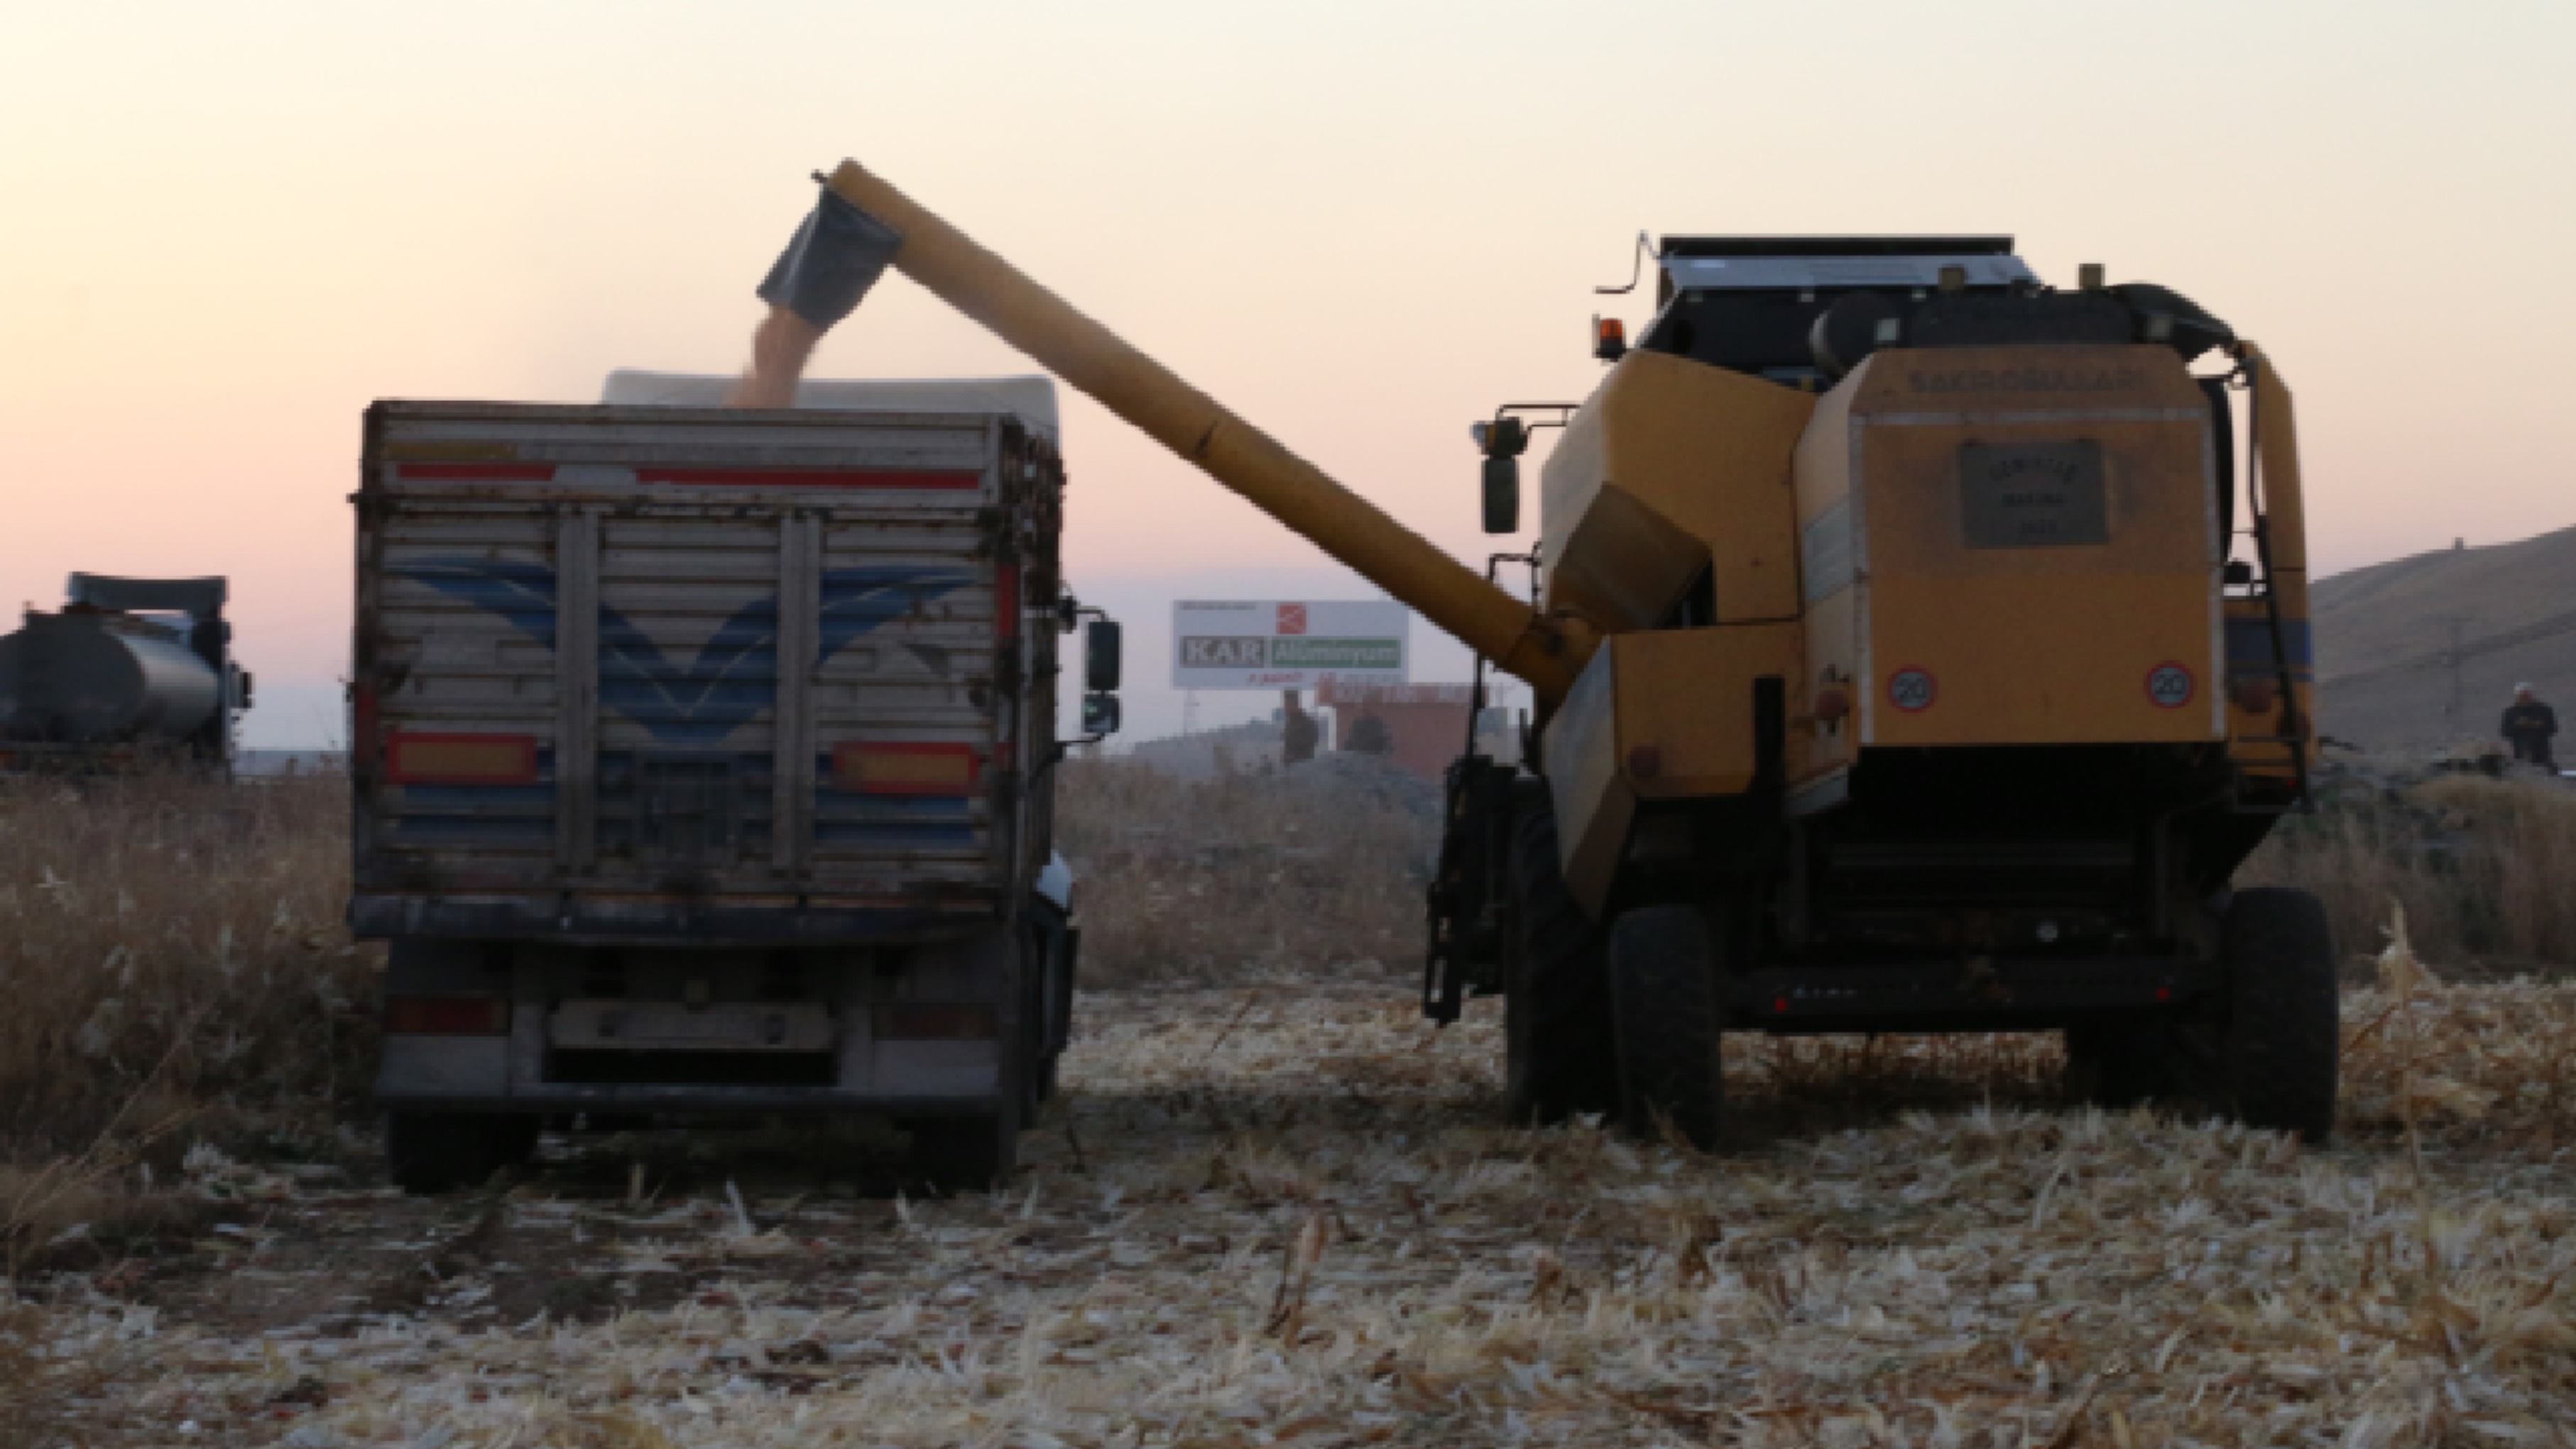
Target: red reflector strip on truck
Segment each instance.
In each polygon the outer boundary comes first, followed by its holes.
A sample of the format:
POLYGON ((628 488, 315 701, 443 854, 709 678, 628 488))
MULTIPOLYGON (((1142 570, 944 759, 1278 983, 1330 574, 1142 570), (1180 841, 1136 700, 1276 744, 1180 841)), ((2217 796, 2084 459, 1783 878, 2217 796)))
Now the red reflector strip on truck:
POLYGON ((998 1017, 993 1007, 982 1005, 907 1003, 881 1003, 874 1008, 873 1034, 879 1040, 992 1040, 998 1037, 998 1017))
POLYGON ((974 490, 982 484, 980 473, 883 470, 848 470, 637 467, 636 476, 640 483, 702 486, 860 488, 951 490, 974 490))
POLYGON ((549 463, 532 463, 509 461, 484 461, 480 462, 411 462, 398 464, 397 477, 409 481, 550 482, 556 475, 556 465, 549 463))
POLYGON ((534 782, 537 777, 537 739, 530 735, 506 735, 396 732, 385 742, 386 774, 397 783, 474 784, 521 784, 534 782))
POLYGON ((833 780, 837 788, 864 794, 897 795, 964 796, 975 790, 981 762, 972 745, 957 743, 905 743, 844 741, 833 747, 833 780))
POLYGON ((391 1035, 490 1036, 508 1035, 510 1027, 510 1000, 498 997, 452 997, 396 996, 386 999, 383 1030, 391 1035))

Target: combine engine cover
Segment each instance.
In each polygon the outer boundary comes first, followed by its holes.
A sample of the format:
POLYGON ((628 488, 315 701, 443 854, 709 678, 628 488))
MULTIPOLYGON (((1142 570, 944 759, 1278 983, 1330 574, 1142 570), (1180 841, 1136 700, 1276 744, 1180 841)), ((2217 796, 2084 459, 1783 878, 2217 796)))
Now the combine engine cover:
POLYGON ((1797 519, 1810 674, 1822 687, 1849 681, 1855 727, 1818 737, 1798 774, 1812 778, 1876 747, 2208 743, 2225 737, 2224 701, 2212 682, 2221 647, 2217 572, 2222 550, 2215 486, 2216 448, 2209 405, 2171 349, 2148 346, 2041 347, 1883 353, 1869 359, 1821 405, 1796 455, 1797 519))

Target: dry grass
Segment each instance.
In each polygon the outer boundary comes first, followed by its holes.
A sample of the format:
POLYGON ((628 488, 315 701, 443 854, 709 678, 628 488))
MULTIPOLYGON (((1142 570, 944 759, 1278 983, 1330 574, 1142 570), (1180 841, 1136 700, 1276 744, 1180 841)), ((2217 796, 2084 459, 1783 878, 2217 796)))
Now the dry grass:
POLYGON ((190 1140, 328 1125, 330 1107, 354 1085, 372 1036, 356 1005, 373 987, 372 970, 339 925, 346 897, 345 788, 339 780, 304 778, 231 787, 175 776, 71 784, 28 780, 0 781, 0 997, 10 1008, 0 1016, 0 1239, 14 1258, 29 1240, 108 1213, 155 1162, 167 1173, 190 1140))
POLYGON ((1060 845, 1079 876, 1084 983, 1094 986, 1337 972, 1392 972, 1412 969, 1423 946, 1423 897, 1438 839, 1439 788, 1357 757, 1339 755, 1280 774, 1233 774, 1193 783, 1118 759, 1067 761, 1059 785, 1060 845))
POLYGON ((2328 796, 2331 803, 2313 815, 2288 817, 2242 873, 2245 882, 2293 885, 2313 891, 2326 903, 2344 949, 2359 956, 2376 952, 2390 901, 2403 905, 2417 947, 2429 957, 2483 977, 2576 965, 2576 791, 2552 781, 2452 775, 2414 786, 2395 799, 2364 788, 2328 796))

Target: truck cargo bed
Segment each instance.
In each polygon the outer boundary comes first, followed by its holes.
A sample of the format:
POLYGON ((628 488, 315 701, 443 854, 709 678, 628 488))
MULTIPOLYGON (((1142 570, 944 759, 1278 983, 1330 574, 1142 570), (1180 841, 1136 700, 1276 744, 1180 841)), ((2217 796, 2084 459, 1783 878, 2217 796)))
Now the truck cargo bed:
POLYGON ((1052 739, 1054 631, 1021 628, 1022 601, 1053 597, 1059 476, 1051 441, 1006 413, 764 412, 658 407, 385 402, 370 410, 360 495, 352 764, 356 788, 354 929, 366 936, 760 943, 837 941, 987 923, 1011 910, 1044 860, 1044 829, 1023 786, 1052 739))

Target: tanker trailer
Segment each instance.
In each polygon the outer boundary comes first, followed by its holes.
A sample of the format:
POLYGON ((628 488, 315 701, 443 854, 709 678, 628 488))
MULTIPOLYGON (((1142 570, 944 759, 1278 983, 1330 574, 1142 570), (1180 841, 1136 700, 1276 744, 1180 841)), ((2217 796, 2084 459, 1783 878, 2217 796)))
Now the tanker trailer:
POLYGON ((1537 599, 1519 602, 1321 474, 871 174, 845 161, 802 232, 815 254, 763 284, 777 324, 800 287, 838 292, 837 307, 797 309, 815 330, 763 351, 794 362, 889 263, 1534 687, 1539 710, 1520 766, 1468 754, 1453 767, 1442 866, 1431 892, 1426 1010, 1447 1021, 1468 993, 1505 997, 1509 1110, 1523 1119, 1601 1110, 1708 1146, 1720 1130, 1724 1033, 2063 1031, 2070 1093, 2095 1102, 2190 1101, 2317 1140, 2331 1128, 2339 1063, 2333 949, 2320 906, 2302 892, 2232 887, 2236 867, 2305 793, 2313 751, 2302 503, 2291 395, 2261 350, 2175 292, 2147 284, 2050 289, 1998 238, 1670 238, 1658 258, 1658 312, 1633 349, 1604 327, 1595 345, 1609 372, 1582 404, 1503 409, 1479 429, 1489 529, 1518 527, 1518 459, 1535 425, 1565 429, 1543 473, 1537 599), (834 227, 875 254, 835 266, 834 227))
POLYGON ((222 614, 228 588, 224 579, 147 580, 74 573, 67 584, 67 604, 60 612, 26 611, 21 629, 0 638, 0 754, 11 772, 63 769, 82 771, 114 770, 176 759, 194 766, 230 770, 234 716, 249 705, 251 681, 230 659, 230 629, 222 614))

